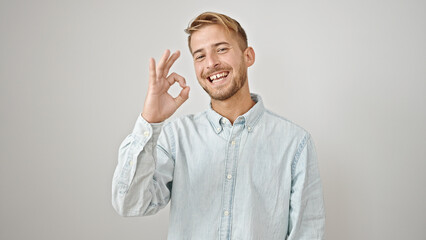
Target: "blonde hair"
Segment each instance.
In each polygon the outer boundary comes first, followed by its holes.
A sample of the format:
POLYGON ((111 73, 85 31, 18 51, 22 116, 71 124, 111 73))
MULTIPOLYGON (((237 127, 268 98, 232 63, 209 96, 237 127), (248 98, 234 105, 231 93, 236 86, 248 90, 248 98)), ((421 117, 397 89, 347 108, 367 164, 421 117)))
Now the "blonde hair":
POLYGON ((228 32, 232 32, 236 34, 238 38, 239 47, 243 52, 248 46, 247 36, 244 30, 238 22, 232 18, 226 15, 218 13, 212 12, 204 12, 191 21, 187 28, 185 30, 186 33, 189 34, 188 39, 188 46, 192 52, 190 44, 192 34, 200 29, 205 26, 215 24, 221 25, 226 28, 228 32))

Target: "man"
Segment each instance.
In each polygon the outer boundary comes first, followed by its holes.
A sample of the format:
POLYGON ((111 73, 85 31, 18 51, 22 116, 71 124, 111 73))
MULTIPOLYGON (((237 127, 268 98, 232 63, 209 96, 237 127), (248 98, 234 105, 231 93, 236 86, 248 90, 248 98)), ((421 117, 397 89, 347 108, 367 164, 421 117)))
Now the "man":
POLYGON ((113 177, 113 206, 121 216, 140 216, 154 214, 171 202, 168 239, 260 239, 264 240, 285 239, 323 239, 325 222, 322 192, 315 150, 311 137, 305 130, 289 121, 265 109, 260 96, 250 93, 246 70, 255 62, 254 49, 248 46, 246 34, 238 22, 228 16, 207 12, 198 16, 185 31, 189 34, 188 43, 193 59, 196 75, 200 84, 211 97, 211 108, 201 113, 182 117, 170 122, 163 124, 189 96, 189 89, 183 77, 175 73, 168 75, 169 70, 181 53, 177 52, 172 54, 167 50, 156 66, 154 59, 150 59, 149 74, 149 87, 142 114, 138 118, 133 131, 122 143, 119 150, 119 161, 113 177), (175 99, 166 92, 176 81, 183 89, 175 99))

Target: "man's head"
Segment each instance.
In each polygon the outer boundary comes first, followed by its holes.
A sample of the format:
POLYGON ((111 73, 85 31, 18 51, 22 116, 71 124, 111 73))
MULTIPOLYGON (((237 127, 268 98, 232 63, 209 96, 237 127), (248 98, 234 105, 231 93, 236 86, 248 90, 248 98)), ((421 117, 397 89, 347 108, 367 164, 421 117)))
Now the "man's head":
POLYGON ((214 100, 226 100, 238 93, 249 94, 247 79, 247 68, 253 64, 255 55, 253 49, 247 45, 247 38, 245 32, 237 21, 225 15, 211 12, 207 12, 200 15, 190 23, 189 27, 185 31, 189 34, 188 43, 194 62, 195 71, 200 84, 210 96, 214 100))

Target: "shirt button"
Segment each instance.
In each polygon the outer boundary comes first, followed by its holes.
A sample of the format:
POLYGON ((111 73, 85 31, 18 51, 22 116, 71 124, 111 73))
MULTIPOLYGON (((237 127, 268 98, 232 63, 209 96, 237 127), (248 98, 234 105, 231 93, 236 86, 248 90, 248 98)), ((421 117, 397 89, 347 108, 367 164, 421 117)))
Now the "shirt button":
POLYGON ((230 143, 233 145, 235 145, 235 141, 234 140, 230 143))
POLYGON ((224 215, 227 216, 229 215, 229 211, 224 211, 224 215))
POLYGON ((233 177, 231 176, 233 175, 229 174, 227 175, 227 179, 231 180, 230 179, 233 177))
POLYGON ((222 129, 219 127, 215 130, 220 131, 222 129))
POLYGON ((225 124, 226 122, 226 120, 224 118, 221 120, 222 124, 225 124))
POLYGON ((248 127, 248 131, 251 131, 252 128, 250 127, 248 127))
POLYGON ((145 131, 144 134, 145 136, 149 136, 149 131, 145 131))

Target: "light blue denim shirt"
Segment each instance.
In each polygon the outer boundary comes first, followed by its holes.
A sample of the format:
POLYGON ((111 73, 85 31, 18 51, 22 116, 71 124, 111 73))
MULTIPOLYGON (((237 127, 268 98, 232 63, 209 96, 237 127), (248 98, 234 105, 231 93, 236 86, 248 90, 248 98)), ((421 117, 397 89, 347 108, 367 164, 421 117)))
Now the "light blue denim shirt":
POLYGON ((309 133, 293 123, 265 109, 261 97, 252 93, 252 98, 256 103, 249 111, 236 119, 233 125, 211 108, 199 114, 185 116, 164 124, 149 124, 139 115, 132 133, 124 139, 119 149, 119 160, 114 174, 112 186, 112 203, 117 212, 123 216, 141 216, 154 214, 171 202, 168 239, 173 240, 191 239, 196 240, 226 240, 230 239, 241 240, 281 240, 324 239, 325 215, 320 177, 314 144, 309 133))

